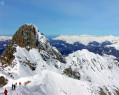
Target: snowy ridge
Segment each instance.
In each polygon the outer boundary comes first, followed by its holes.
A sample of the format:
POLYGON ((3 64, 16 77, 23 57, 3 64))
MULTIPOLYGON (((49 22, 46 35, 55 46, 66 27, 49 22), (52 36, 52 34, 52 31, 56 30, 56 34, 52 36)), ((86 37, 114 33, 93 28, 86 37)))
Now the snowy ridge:
MULTIPOLYGON (((107 55, 103 57, 97 54, 92 53, 87 50, 81 50, 83 51, 78 51, 71 54, 66 58, 67 60, 67 64, 66 68, 70 68, 69 67, 74 71, 80 74, 80 80, 85 81, 86 81, 90 82, 91 86, 95 89, 94 91, 96 95, 99 94, 95 91, 100 87, 104 89, 108 89, 112 95, 113 95, 114 91, 118 88, 119 90, 119 77, 118 72, 119 74, 119 66, 118 68, 119 62, 115 60, 114 61, 115 57, 111 56, 107 56, 107 55)), ((105 90, 105 93, 107 93, 109 92, 105 90)))
POLYGON ((4 36, 0 36, 0 41, 11 40, 12 38, 13 37, 4 36))
POLYGON ((14 76, 13 77, 17 79, 17 78, 22 77, 32 76, 40 73, 44 70, 46 69, 50 71, 51 70, 57 72, 61 73, 59 72, 62 72, 58 69, 61 69, 61 64, 63 67, 63 63, 60 63, 60 62, 56 60, 51 57, 48 58, 47 61, 44 61, 42 56, 41 55, 46 53, 47 56, 47 52, 43 51, 40 51, 40 52, 36 49, 34 48, 29 51, 24 48, 22 48, 18 46, 16 48, 16 53, 14 54, 15 58, 12 63, 12 67, 10 66, 8 66, 4 69, 6 73, 10 73, 14 76), (34 67, 35 70, 33 71, 29 66, 29 65, 33 67, 34 67))
POLYGON ((80 95, 78 94, 83 95, 95 95, 92 91, 92 90, 89 85, 90 84, 83 82, 85 81, 80 81, 66 77, 67 76, 63 76, 57 73, 50 71, 44 70, 42 73, 34 76, 29 77, 21 78, 20 79, 15 81, 13 80, 11 80, 9 84, 4 87, 4 88, 0 89, 0 94, 4 93, 1 91, 3 90, 7 87, 8 91, 9 89, 8 95, 80 95), (18 86, 16 90, 11 90, 11 84, 14 82, 20 82, 18 81, 22 81, 22 86, 18 86), (28 82, 26 81, 30 81, 29 85, 23 86, 25 82, 28 82))
POLYGON ((104 93, 108 94, 109 93, 112 95, 116 94, 115 90, 116 91, 118 91, 119 87, 119 77, 118 72, 119 74, 119 69, 117 65, 119 65, 119 61, 118 63, 115 59, 115 57, 106 55, 103 57, 97 54, 92 53, 87 50, 83 50, 75 52, 66 57, 67 62, 68 63, 64 64, 56 60, 51 57, 46 61, 44 61, 41 55, 43 53, 47 53, 43 51, 40 52, 36 49, 32 49, 28 51, 24 48, 17 46, 17 51, 14 55, 16 56, 12 64, 14 64, 13 68, 10 67, 12 66, 7 66, 0 74, 0 76, 5 76, 9 81, 7 85, 1 89, 0 88, 0 93, 2 93, 3 89, 6 88, 10 91, 9 92, 8 94, 17 95, 15 94, 26 95, 79 95, 77 94, 84 95, 101 95, 100 93, 100 89, 103 89, 104 93), (80 74, 80 80, 75 79, 67 77, 65 74, 63 74, 64 69, 69 68, 69 67, 74 71, 80 74), (22 86, 21 87, 17 87, 16 91, 11 90, 11 84, 17 82, 17 84, 20 80, 22 82, 22 86), (33 72, 28 65, 24 65, 29 60, 31 64, 35 64, 36 68, 33 72), (9 78, 11 77, 7 75, 7 73, 11 73, 12 74, 14 78, 9 78), (26 85, 24 85, 26 81, 30 81, 30 83, 26 85))
MULTIPOLYGON (((43 47, 44 48, 46 52, 50 53, 52 56, 52 57, 56 58, 56 55, 55 57, 53 51, 54 53, 54 51, 58 53, 60 55, 61 55, 59 51, 50 45, 49 41, 48 40, 45 36, 41 34, 36 26, 32 24, 27 24, 27 26, 31 26, 35 28, 36 36, 36 38, 43 47)), ((63 57, 62 56, 62 58, 63 58, 63 57)))
POLYGON ((95 41, 99 43, 104 43, 102 42, 108 41, 112 43, 112 45, 109 45, 107 46, 114 47, 117 49, 119 49, 119 36, 115 37, 117 36, 111 36, 113 35, 107 36, 102 36, 88 35, 83 35, 75 36, 71 36, 65 35, 67 36, 60 36, 56 38, 52 39, 55 40, 61 40, 65 41, 70 44, 72 44, 76 42, 80 42, 82 44, 86 45, 86 46, 91 42, 95 41))

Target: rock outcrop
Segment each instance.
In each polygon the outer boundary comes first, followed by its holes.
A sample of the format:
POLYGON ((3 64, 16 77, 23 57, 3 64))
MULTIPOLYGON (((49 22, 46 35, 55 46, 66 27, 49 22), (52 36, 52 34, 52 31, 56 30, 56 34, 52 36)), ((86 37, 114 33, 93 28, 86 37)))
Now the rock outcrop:
POLYGON ((2 57, 3 60, 4 58, 4 63, 8 64, 9 65, 10 65, 14 58, 14 54, 16 51, 16 47, 19 46, 27 49, 28 50, 33 49, 31 48, 35 48, 39 50, 39 51, 43 50, 47 52, 49 55, 58 60, 61 62, 65 62, 65 60, 59 52, 51 46, 49 42, 45 37, 44 35, 39 32, 39 31, 34 25, 30 24, 26 24, 22 26, 16 31, 16 32, 13 36, 12 40, 10 42, 3 53, 2 53, 1 57, 2 57))

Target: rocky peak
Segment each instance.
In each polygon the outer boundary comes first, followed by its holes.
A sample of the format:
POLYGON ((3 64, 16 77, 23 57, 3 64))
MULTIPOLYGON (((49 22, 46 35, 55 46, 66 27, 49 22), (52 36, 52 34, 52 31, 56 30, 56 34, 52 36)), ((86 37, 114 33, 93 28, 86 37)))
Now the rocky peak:
MULTIPOLYGON (((17 44, 18 46, 28 48, 26 49, 30 48, 34 48, 43 49, 41 46, 39 41, 38 40, 37 34, 38 36, 37 32, 38 32, 37 28, 33 25, 32 24, 30 25, 24 24, 26 25, 21 26, 18 30, 14 35, 12 40, 9 45, 17 44)), ((40 35, 41 37, 43 36, 41 35, 40 35)))
POLYGON ((40 33, 36 26, 35 26, 32 24, 26 24, 22 26, 21 26, 16 32, 13 36, 12 40, 10 42, 3 53, 2 53, 1 57, 6 59, 5 61, 1 60, 6 63, 7 62, 8 64, 12 64, 11 63, 14 58, 14 55, 13 55, 16 51, 16 46, 19 46, 27 49, 28 50, 33 49, 31 48, 35 48, 39 50, 39 51, 43 50, 47 52, 50 55, 56 59, 57 59, 62 62, 65 62, 64 59, 61 54, 54 49, 52 47, 49 42, 45 37, 44 35, 40 33))

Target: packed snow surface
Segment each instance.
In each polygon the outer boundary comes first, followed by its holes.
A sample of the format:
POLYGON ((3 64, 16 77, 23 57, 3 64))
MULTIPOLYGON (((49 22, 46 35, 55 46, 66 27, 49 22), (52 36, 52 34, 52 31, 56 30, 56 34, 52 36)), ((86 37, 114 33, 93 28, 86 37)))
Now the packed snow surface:
POLYGON ((65 41, 70 44, 72 44, 76 42, 81 42, 79 43, 83 44, 87 46, 90 42, 94 42, 95 41, 99 43, 102 43, 108 41, 112 43, 112 45, 108 45, 106 46, 114 47, 119 50, 119 36, 111 36, 113 35, 107 36, 102 36, 88 35, 83 35, 75 36, 71 36, 65 35, 67 36, 60 36, 56 38, 52 39, 55 40, 61 40, 65 41))

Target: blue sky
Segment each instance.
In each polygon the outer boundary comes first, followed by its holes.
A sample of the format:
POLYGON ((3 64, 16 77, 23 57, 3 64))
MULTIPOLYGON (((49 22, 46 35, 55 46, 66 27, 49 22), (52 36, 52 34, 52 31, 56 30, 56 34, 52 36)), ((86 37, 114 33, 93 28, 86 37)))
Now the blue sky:
POLYGON ((0 0, 0 35, 12 35, 17 31, 20 26, 26 23, 32 23, 36 25, 39 28, 40 32, 44 33, 46 35, 61 35, 59 34, 66 35, 79 35, 83 34, 94 35, 110 35, 119 36, 119 0, 0 0))

